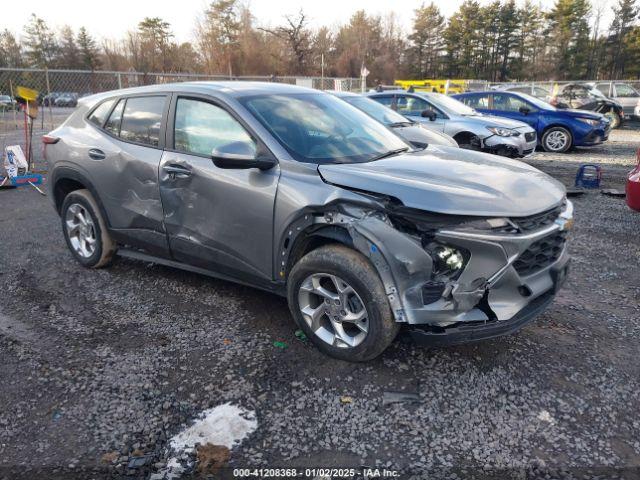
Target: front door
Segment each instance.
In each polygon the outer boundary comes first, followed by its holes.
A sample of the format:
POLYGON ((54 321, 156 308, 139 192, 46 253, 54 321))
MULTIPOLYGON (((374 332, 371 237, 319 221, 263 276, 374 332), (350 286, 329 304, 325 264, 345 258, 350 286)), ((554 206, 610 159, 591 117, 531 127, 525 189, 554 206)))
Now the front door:
POLYGON ((443 112, 423 98, 411 95, 398 94, 395 101, 396 109, 399 113, 421 123, 426 128, 439 132, 444 132, 446 117, 443 112), (422 113, 426 110, 429 110, 435 113, 435 119, 431 120, 430 118, 422 117, 422 113))
POLYGON ((273 277, 272 257, 274 204, 279 175, 279 167, 264 171, 256 169, 225 169, 214 166, 211 156, 212 150, 228 143, 242 142, 255 151, 260 142, 226 106, 211 99, 179 96, 174 98, 170 112, 166 148, 160 163, 160 190, 165 218, 165 223, 172 255, 176 260, 241 279, 270 281, 273 277))
POLYGON ((538 110, 534 105, 515 95, 508 93, 494 93, 492 96, 492 104, 490 112, 495 115, 512 119, 525 123, 537 130, 538 122, 538 110), (524 113, 525 108, 528 112, 524 113))

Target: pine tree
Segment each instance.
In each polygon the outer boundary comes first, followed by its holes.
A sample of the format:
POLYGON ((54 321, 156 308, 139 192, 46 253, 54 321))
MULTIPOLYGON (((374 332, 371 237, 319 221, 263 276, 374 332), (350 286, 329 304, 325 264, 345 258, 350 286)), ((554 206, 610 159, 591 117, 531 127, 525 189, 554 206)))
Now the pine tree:
POLYGON ((638 17, 639 10, 636 4, 636 0, 619 0, 617 4, 613 8, 614 17, 610 29, 611 58, 610 73, 611 78, 623 78, 625 74, 626 68, 629 62, 634 44, 631 33, 638 17))
POLYGON ((95 70, 100 67, 101 61, 100 63, 99 52, 95 41, 87 31, 85 27, 81 27, 78 34, 77 43, 79 49, 80 63, 83 69, 95 70))
POLYGON ((549 60, 557 67, 555 73, 558 79, 581 79, 586 75, 589 52, 590 29, 589 22, 591 7, 588 0, 556 0, 554 7, 547 15, 549 40, 551 45, 551 56, 549 60))
POLYGON ((64 26, 61 31, 59 53, 59 58, 56 65, 61 68, 72 69, 81 68, 80 53, 79 49, 77 45, 73 30, 68 26, 64 26))
POLYGON ((24 33, 25 33, 23 42, 28 63, 31 67, 46 68, 53 67, 59 50, 53 34, 44 20, 32 14, 28 23, 25 27, 24 33))
POLYGON ((418 78, 423 79, 437 77, 440 70, 440 64, 444 43, 442 32, 444 24, 444 18, 441 14, 439 9, 433 2, 427 6, 423 5, 415 11, 412 33, 408 37, 410 44, 407 53, 407 58, 411 62, 409 71, 418 78))

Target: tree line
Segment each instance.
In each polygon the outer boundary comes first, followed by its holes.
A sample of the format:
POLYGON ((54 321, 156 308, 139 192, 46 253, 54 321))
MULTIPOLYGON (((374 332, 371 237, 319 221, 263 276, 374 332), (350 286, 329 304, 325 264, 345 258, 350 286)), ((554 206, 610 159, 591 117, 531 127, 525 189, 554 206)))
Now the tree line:
POLYGON ((308 17, 303 10, 287 16, 275 27, 261 25, 242 0, 213 0, 197 21, 193 42, 179 42, 175 39, 170 23, 158 17, 147 17, 120 39, 97 39, 82 26, 77 32, 67 25, 55 31, 44 19, 34 14, 19 36, 7 29, 0 33, 0 67, 22 67, 153 72, 183 72, 233 76, 250 75, 279 75, 359 77, 363 65, 370 71, 369 83, 390 83, 397 78, 457 78, 495 81, 640 78, 640 30, 638 0, 617 0, 613 7, 606 7, 596 0, 556 0, 552 8, 545 10, 531 0, 518 5, 515 0, 497 0, 482 6, 477 0, 467 0, 447 19, 435 3, 425 4, 415 10, 410 32, 405 32, 393 12, 383 15, 369 14, 363 10, 355 12, 346 23, 333 28, 326 27, 312 28, 308 17), (601 22, 606 13, 613 13, 613 21, 607 27, 601 22))

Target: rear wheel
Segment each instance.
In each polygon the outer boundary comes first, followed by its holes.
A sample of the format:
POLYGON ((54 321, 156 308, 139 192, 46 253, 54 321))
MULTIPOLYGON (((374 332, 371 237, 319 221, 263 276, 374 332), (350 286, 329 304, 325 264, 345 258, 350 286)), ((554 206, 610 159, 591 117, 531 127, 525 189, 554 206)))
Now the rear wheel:
POLYGON ((365 361, 375 358, 383 352, 398 334, 399 326, 393 317, 381 280, 372 265, 362 254, 342 245, 327 245, 312 251, 302 258, 292 269, 288 284, 288 301, 291 312, 300 327, 321 351, 336 358, 349 361, 365 361))
POLYGON ((106 228, 106 224, 94 199, 90 192, 86 188, 69 193, 64 199, 61 210, 62 227, 66 242, 75 259, 84 266, 91 268, 99 268, 109 264, 116 250, 116 245, 106 228))
POLYGON ((559 153, 564 153, 570 149, 573 141, 571 133, 565 127, 552 127, 546 131, 543 135, 541 142, 543 149, 548 152, 559 153))

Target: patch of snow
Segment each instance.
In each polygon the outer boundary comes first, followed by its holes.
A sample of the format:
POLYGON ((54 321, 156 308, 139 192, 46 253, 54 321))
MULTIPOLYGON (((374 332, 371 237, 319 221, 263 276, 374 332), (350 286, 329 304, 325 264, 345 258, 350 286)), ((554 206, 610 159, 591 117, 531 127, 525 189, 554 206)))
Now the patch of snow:
POLYGON ((178 459, 185 454, 192 451, 197 444, 203 445, 209 443, 215 445, 221 445, 231 449, 242 441, 256 429, 258 425, 255 412, 241 408, 230 403, 226 403, 203 412, 200 419, 196 421, 189 427, 171 438, 168 445, 172 451, 172 457, 168 460, 166 470, 159 475, 165 474, 162 478, 179 478, 184 470, 178 459))
POLYGON ((550 413, 546 410, 541 410, 537 417, 540 421, 544 421, 550 423, 554 423, 554 420, 550 413))

